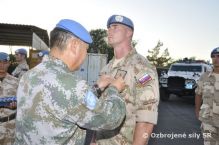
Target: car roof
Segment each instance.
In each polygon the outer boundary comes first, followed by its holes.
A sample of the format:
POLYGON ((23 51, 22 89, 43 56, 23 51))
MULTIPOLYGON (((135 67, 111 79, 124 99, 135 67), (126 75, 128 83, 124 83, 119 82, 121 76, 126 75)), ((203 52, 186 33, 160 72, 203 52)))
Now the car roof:
POLYGON ((194 65, 199 66, 210 66, 210 65, 203 63, 175 63, 171 65, 180 65, 189 66, 193 65, 194 67, 194 65))

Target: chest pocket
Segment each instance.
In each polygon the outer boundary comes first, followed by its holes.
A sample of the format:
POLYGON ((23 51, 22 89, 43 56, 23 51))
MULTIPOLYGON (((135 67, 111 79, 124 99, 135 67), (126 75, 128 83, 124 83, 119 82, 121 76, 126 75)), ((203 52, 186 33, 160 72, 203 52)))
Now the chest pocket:
POLYGON ((206 118, 212 117, 212 113, 209 105, 207 104, 202 104, 201 108, 199 109, 201 109, 199 113, 199 115, 203 118, 208 119, 206 118))
POLYGON ((214 93, 214 86, 209 82, 204 82, 203 85, 203 96, 204 98, 202 99, 212 97, 214 93))

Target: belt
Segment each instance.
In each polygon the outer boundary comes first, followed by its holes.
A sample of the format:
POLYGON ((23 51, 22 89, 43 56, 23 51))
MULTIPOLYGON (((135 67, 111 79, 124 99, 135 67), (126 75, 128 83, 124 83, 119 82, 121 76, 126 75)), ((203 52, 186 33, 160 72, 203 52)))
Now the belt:
POLYGON ((0 122, 3 122, 1 123, 5 122, 15 119, 16 115, 16 113, 12 113, 14 114, 11 114, 8 116, 0 118, 0 122))

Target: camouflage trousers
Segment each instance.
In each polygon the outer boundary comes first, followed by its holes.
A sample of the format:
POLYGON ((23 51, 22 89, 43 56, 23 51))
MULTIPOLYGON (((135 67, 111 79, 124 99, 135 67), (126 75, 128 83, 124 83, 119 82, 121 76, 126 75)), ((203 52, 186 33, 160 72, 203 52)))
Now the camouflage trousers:
POLYGON ((209 124, 203 123, 201 124, 201 128, 203 135, 204 141, 204 145, 219 145, 219 128, 217 127, 215 127, 209 124))
POLYGON ((0 121, 0 145, 12 145, 14 141, 15 137, 15 119, 7 122, 1 123, 0 121))

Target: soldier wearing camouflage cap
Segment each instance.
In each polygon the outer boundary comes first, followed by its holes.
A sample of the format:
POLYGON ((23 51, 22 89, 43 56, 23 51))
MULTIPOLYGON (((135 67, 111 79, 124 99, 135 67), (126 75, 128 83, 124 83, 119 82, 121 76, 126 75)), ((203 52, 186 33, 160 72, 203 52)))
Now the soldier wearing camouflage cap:
MULTIPOLYGON (((0 98, 4 98, 14 96, 16 95, 16 93, 18 85, 18 78, 14 77, 7 73, 8 68, 10 64, 9 57, 8 53, 0 52, 0 98)), ((0 144, 3 145, 10 145, 14 142, 15 124, 15 117, 16 109, 15 111, 13 107, 13 111, 9 106, 0 106, 0 144)))
POLYGON ((17 49, 15 52, 15 56, 16 60, 18 63, 18 65, 12 73, 12 75, 18 78, 21 78, 22 75, 29 70, 29 67, 26 60, 27 56, 27 52, 24 48, 19 48, 21 49, 17 49))
POLYGON ((126 83, 126 88, 121 94, 125 100, 126 104, 126 118, 121 126, 112 131, 103 131, 97 132, 96 137, 96 141, 98 145, 133 145, 147 144, 150 135, 152 131, 154 126, 157 122, 158 113, 159 91, 158 78, 157 73, 155 67, 151 65, 147 59, 136 52, 135 48, 132 47, 131 43, 134 29, 134 25, 131 19, 121 15, 113 15, 107 20, 108 34, 108 42, 114 49, 114 58, 102 69, 101 74, 108 74, 116 78, 119 76, 123 76, 126 83))
POLYGON ((195 101, 195 112, 198 119, 202 122, 201 127, 201 128, 203 135, 204 141, 204 145, 219 145, 219 47, 218 47, 214 49, 213 49, 210 56, 211 56, 213 66, 213 70, 211 72, 207 72, 202 75, 199 80, 195 92, 196 92, 195 101))
POLYGON ((73 72, 78 69, 86 57, 87 53, 88 45, 93 42, 89 33, 82 25, 75 21, 67 19, 62 19, 50 33, 50 55, 44 57, 43 61, 38 65, 23 75, 20 81, 17 96, 17 104, 18 108, 16 122, 16 136, 15 145, 23 145, 25 144, 38 145, 42 144, 47 145, 59 145, 63 144, 68 145, 83 145, 85 141, 86 129, 98 130, 109 129, 114 129, 120 125, 125 116, 125 105, 124 101, 120 96, 119 92, 123 90, 125 85, 123 78, 114 79, 106 75, 101 77, 94 86, 90 87, 85 80, 81 79, 73 72), (101 90, 108 86, 103 95, 101 95, 101 90))

